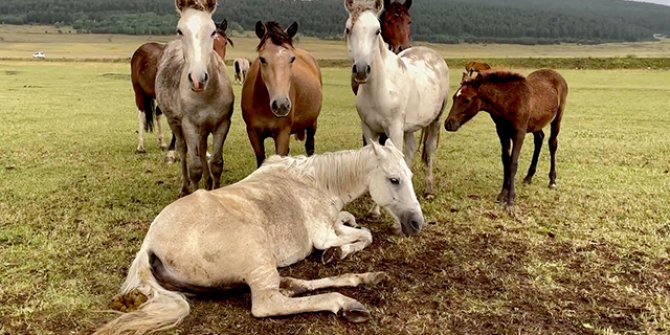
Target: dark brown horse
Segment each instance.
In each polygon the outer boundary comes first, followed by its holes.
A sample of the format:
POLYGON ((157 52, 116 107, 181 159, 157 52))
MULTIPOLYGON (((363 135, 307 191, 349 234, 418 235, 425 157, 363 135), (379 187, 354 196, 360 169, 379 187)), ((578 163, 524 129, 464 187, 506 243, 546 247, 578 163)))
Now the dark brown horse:
POLYGON ((265 158, 264 138, 271 137, 275 140, 276 155, 288 155, 290 134, 296 134, 299 140, 305 139, 305 147, 307 155, 314 154, 314 137, 317 126, 317 118, 320 112, 322 103, 322 82, 320 70, 314 57, 305 50, 293 47, 292 39, 297 32, 298 26, 295 22, 284 31, 276 22, 263 23, 258 21, 255 28, 257 36, 261 39, 257 49, 259 56, 252 64, 249 70, 247 79, 243 82, 241 106, 248 136, 256 156, 257 166, 261 165, 265 158))
MULTIPOLYGON (((150 42, 141 45, 134 53, 131 60, 131 80, 135 96, 135 100, 138 111, 138 121, 139 125, 138 134, 138 145, 136 149, 136 153, 145 153, 144 140, 144 131, 152 132, 154 127, 154 113, 155 115, 155 121, 159 134, 158 138, 160 147, 163 151, 168 148, 164 140, 164 135, 162 126, 160 121, 162 113, 158 106, 154 107, 154 101, 156 96, 155 89, 155 84, 157 69, 157 65, 165 47, 164 44, 150 42)), ((234 47, 233 41, 226 35, 227 21, 225 18, 221 23, 217 25, 217 36, 215 36, 214 49, 221 58, 225 59, 226 48, 228 43, 234 47)), ((170 146, 170 150, 174 150, 175 144, 175 138, 173 134, 170 146)), ((172 158, 168 158, 168 162, 172 158)))
POLYGON ((464 73, 460 88, 454 95, 452 108, 445 122, 446 131, 457 131, 461 125, 467 122, 481 110, 488 112, 495 123, 502 148, 502 159, 504 170, 504 182, 497 200, 505 204, 508 212, 512 213, 515 196, 515 176, 517 169, 519 155, 526 133, 533 133, 535 146, 531 164, 524 182, 530 184, 535 173, 537 162, 544 137, 543 128, 551 122, 551 133, 548 141, 551 159, 549 188, 556 188, 555 156, 558 145, 557 138, 568 92, 568 86, 563 77, 554 70, 542 69, 532 73, 526 78, 519 74, 501 71, 490 71, 482 72, 474 78, 470 78, 468 74, 464 73), (510 141, 513 145, 510 155, 510 141))
MULTIPOLYGON (((384 0, 384 8, 380 14, 379 18, 381 25, 381 34, 384 41, 388 46, 390 50, 397 54, 410 47, 411 24, 412 22, 409 10, 412 4, 412 0, 406 0, 402 2, 395 0, 384 0)), ((351 84, 353 92, 357 95, 359 84, 352 78, 351 84)))

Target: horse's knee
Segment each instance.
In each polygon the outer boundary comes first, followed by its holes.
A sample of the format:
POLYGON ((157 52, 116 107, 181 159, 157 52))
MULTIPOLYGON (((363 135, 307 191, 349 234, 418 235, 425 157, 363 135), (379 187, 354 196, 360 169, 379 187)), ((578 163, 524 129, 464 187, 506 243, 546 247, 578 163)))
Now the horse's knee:
POLYGON ((189 166, 189 174, 190 178, 193 182, 197 182, 201 179, 203 170, 202 165, 202 164, 199 159, 195 159, 189 166))

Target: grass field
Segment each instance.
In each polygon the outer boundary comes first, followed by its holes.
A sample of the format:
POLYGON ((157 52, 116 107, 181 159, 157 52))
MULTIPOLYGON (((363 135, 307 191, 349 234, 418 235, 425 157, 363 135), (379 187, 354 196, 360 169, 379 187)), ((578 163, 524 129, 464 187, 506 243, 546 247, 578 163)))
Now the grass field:
MULTIPOLYGON (((518 186, 516 219, 507 215, 494 201, 502 180, 499 146, 492 122, 483 112, 454 135, 443 132, 436 165, 437 198, 429 203, 420 198, 428 223, 421 237, 406 239, 391 236, 388 218, 379 223, 364 220, 369 200, 358 200, 348 208, 373 232, 375 241, 368 249, 336 265, 325 266, 310 258, 281 272, 306 279, 360 271, 387 271, 393 279, 378 287, 336 290, 362 301, 373 312, 371 322, 355 326, 326 313, 257 320, 250 315, 250 296, 245 290, 214 298, 192 300, 192 312, 172 334, 485 334, 664 334, 670 333, 670 140, 668 136, 670 79, 666 71, 617 70, 613 71, 562 71, 571 87, 558 150, 558 190, 547 189, 548 149, 544 147, 533 186, 518 186)), ((0 140, 0 334, 86 334, 113 317, 104 311, 119 287, 150 223, 160 210, 177 197, 179 184, 178 165, 166 166, 152 134, 147 134, 147 155, 136 155, 136 114, 126 64, 1 61, 0 66, 1 127, 0 140)), ((360 132, 346 68, 324 68, 325 100, 316 142, 318 152, 360 147, 360 132)), ((224 149, 226 162, 223 184, 238 181, 254 169, 254 160, 239 109, 239 86, 235 86, 237 105, 232 130, 224 149)), ((530 159, 532 140, 528 136, 518 175, 523 175, 530 159)), ((423 174, 416 161, 416 190, 421 194, 423 174)), ((301 143, 293 142, 293 154, 303 153, 301 143)), ((457 82, 459 71, 452 71, 452 88, 457 82)))
MULTIPOLYGON (((48 58, 61 59, 108 59, 129 58, 138 46, 149 41, 165 42, 175 38, 171 36, 139 36, 96 34, 67 34, 75 30, 67 27, 57 28, 46 26, 22 26, 0 25, 0 58, 30 58, 34 51, 44 50, 48 58)), ((580 45, 574 44, 529 46, 497 44, 466 44, 450 45, 416 42, 412 45, 427 45, 437 50, 446 58, 525 58, 529 57, 542 58, 607 57, 670 57, 670 38, 661 41, 632 43, 611 43, 596 45, 580 45)), ((318 60, 347 59, 344 41, 326 41, 313 38, 302 37, 297 45, 313 52, 318 60)), ((236 47, 228 49, 229 60, 239 57, 255 58, 255 50, 258 40, 251 32, 243 36, 232 35, 236 47)))

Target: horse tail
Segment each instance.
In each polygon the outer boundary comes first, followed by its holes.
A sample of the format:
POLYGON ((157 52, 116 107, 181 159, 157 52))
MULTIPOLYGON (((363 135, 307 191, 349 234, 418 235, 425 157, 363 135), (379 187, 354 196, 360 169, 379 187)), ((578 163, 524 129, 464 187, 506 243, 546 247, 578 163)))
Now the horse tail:
POLYGON ((144 124, 145 131, 149 132, 153 132, 154 126, 154 99, 148 95, 144 94, 143 95, 144 104, 145 126, 144 124))
POLYGON ((302 130, 295 134, 295 138, 300 141, 304 141, 306 137, 306 130, 302 129, 304 130, 302 130))
POLYGON ((189 314, 190 308, 187 300, 182 294, 167 290, 160 285, 153 274, 150 262, 150 251, 144 246, 138 253, 130 268, 125 282, 122 287, 120 295, 124 297, 130 293, 139 291, 149 299, 140 305, 138 310, 126 313, 109 322, 97 330, 93 335, 143 334, 168 329, 176 326, 185 317, 189 314))
POLYGON ((241 74, 240 62, 237 61, 237 59, 234 63, 235 73, 239 76, 240 72, 241 74))

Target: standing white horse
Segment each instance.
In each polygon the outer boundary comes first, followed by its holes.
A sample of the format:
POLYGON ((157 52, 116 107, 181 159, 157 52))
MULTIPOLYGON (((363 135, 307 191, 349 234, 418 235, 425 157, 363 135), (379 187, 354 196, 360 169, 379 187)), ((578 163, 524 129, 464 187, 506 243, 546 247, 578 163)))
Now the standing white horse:
POLYGON ((181 196, 185 195, 198 188, 200 179, 206 175, 206 189, 218 188, 223 170, 223 146, 231 124, 234 98, 232 88, 223 60, 213 49, 217 28, 211 17, 216 8, 216 0, 176 0, 176 6, 180 16, 177 26, 178 39, 167 44, 159 63, 156 80, 156 96, 161 108, 168 119, 171 128, 177 139, 176 145, 182 161, 182 181, 181 196), (213 149, 209 163, 207 157, 207 141, 209 134, 213 134, 213 149))
POLYGON ((353 0, 345 0, 345 7, 349 15, 345 30, 346 44, 349 58, 353 61, 352 75, 353 81, 359 84, 360 88, 356 98, 356 107, 362 122, 363 136, 376 140, 384 133, 396 144, 404 144, 403 150, 407 164, 411 166, 417 146, 413 132, 423 129, 423 148, 422 159, 426 166, 426 198, 433 198, 433 175, 432 168, 433 156, 438 144, 440 129, 439 119, 448 101, 449 71, 447 64, 437 52, 425 47, 414 47, 406 49, 397 55, 388 49, 381 35, 381 28, 378 16, 383 9, 382 0, 376 0, 373 5, 366 1, 358 3, 353 0))
POLYGON ((341 312, 346 319, 353 322, 367 321, 370 312, 360 302, 338 293, 328 293, 298 297, 292 295, 329 287, 352 287, 362 284, 376 284, 388 276, 382 272, 347 274, 314 280, 304 280, 280 276, 276 267, 288 266, 306 258, 314 249, 334 251, 333 255, 341 259, 368 246, 373 240, 369 230, 357 227, 353 216, 341 208, 368 191, 376 202, 390 211, 408 235, 418 234, 424 222, 423 215, 412 186, 412 174, 403 159, 402 153, 388 140, 384 147, 376 142, 356 151, 344 151, 308 157, 271 157, 257 170, 241 181, 210 192, 200 190, 169 205, 153 221, 121 289, 119 301, 126 301, 125 296, 143 297, 138 310, 121 315, 98 330, 95 334, 138 334, 173 327, 189 314, 189 305, 185 297, 176 291, 204 292, 235 284, 245 284, 250 287, 252 301, 251 312, 254 317, 263 317, 320 311, 341 312))
POLYGON ((250 64, 249 60, 245 57, 241 58, 236 58, 234 61, 234 73, 235 82, 241 84, 243 84, 246 79, 248 73, 250 68, 250 64))

